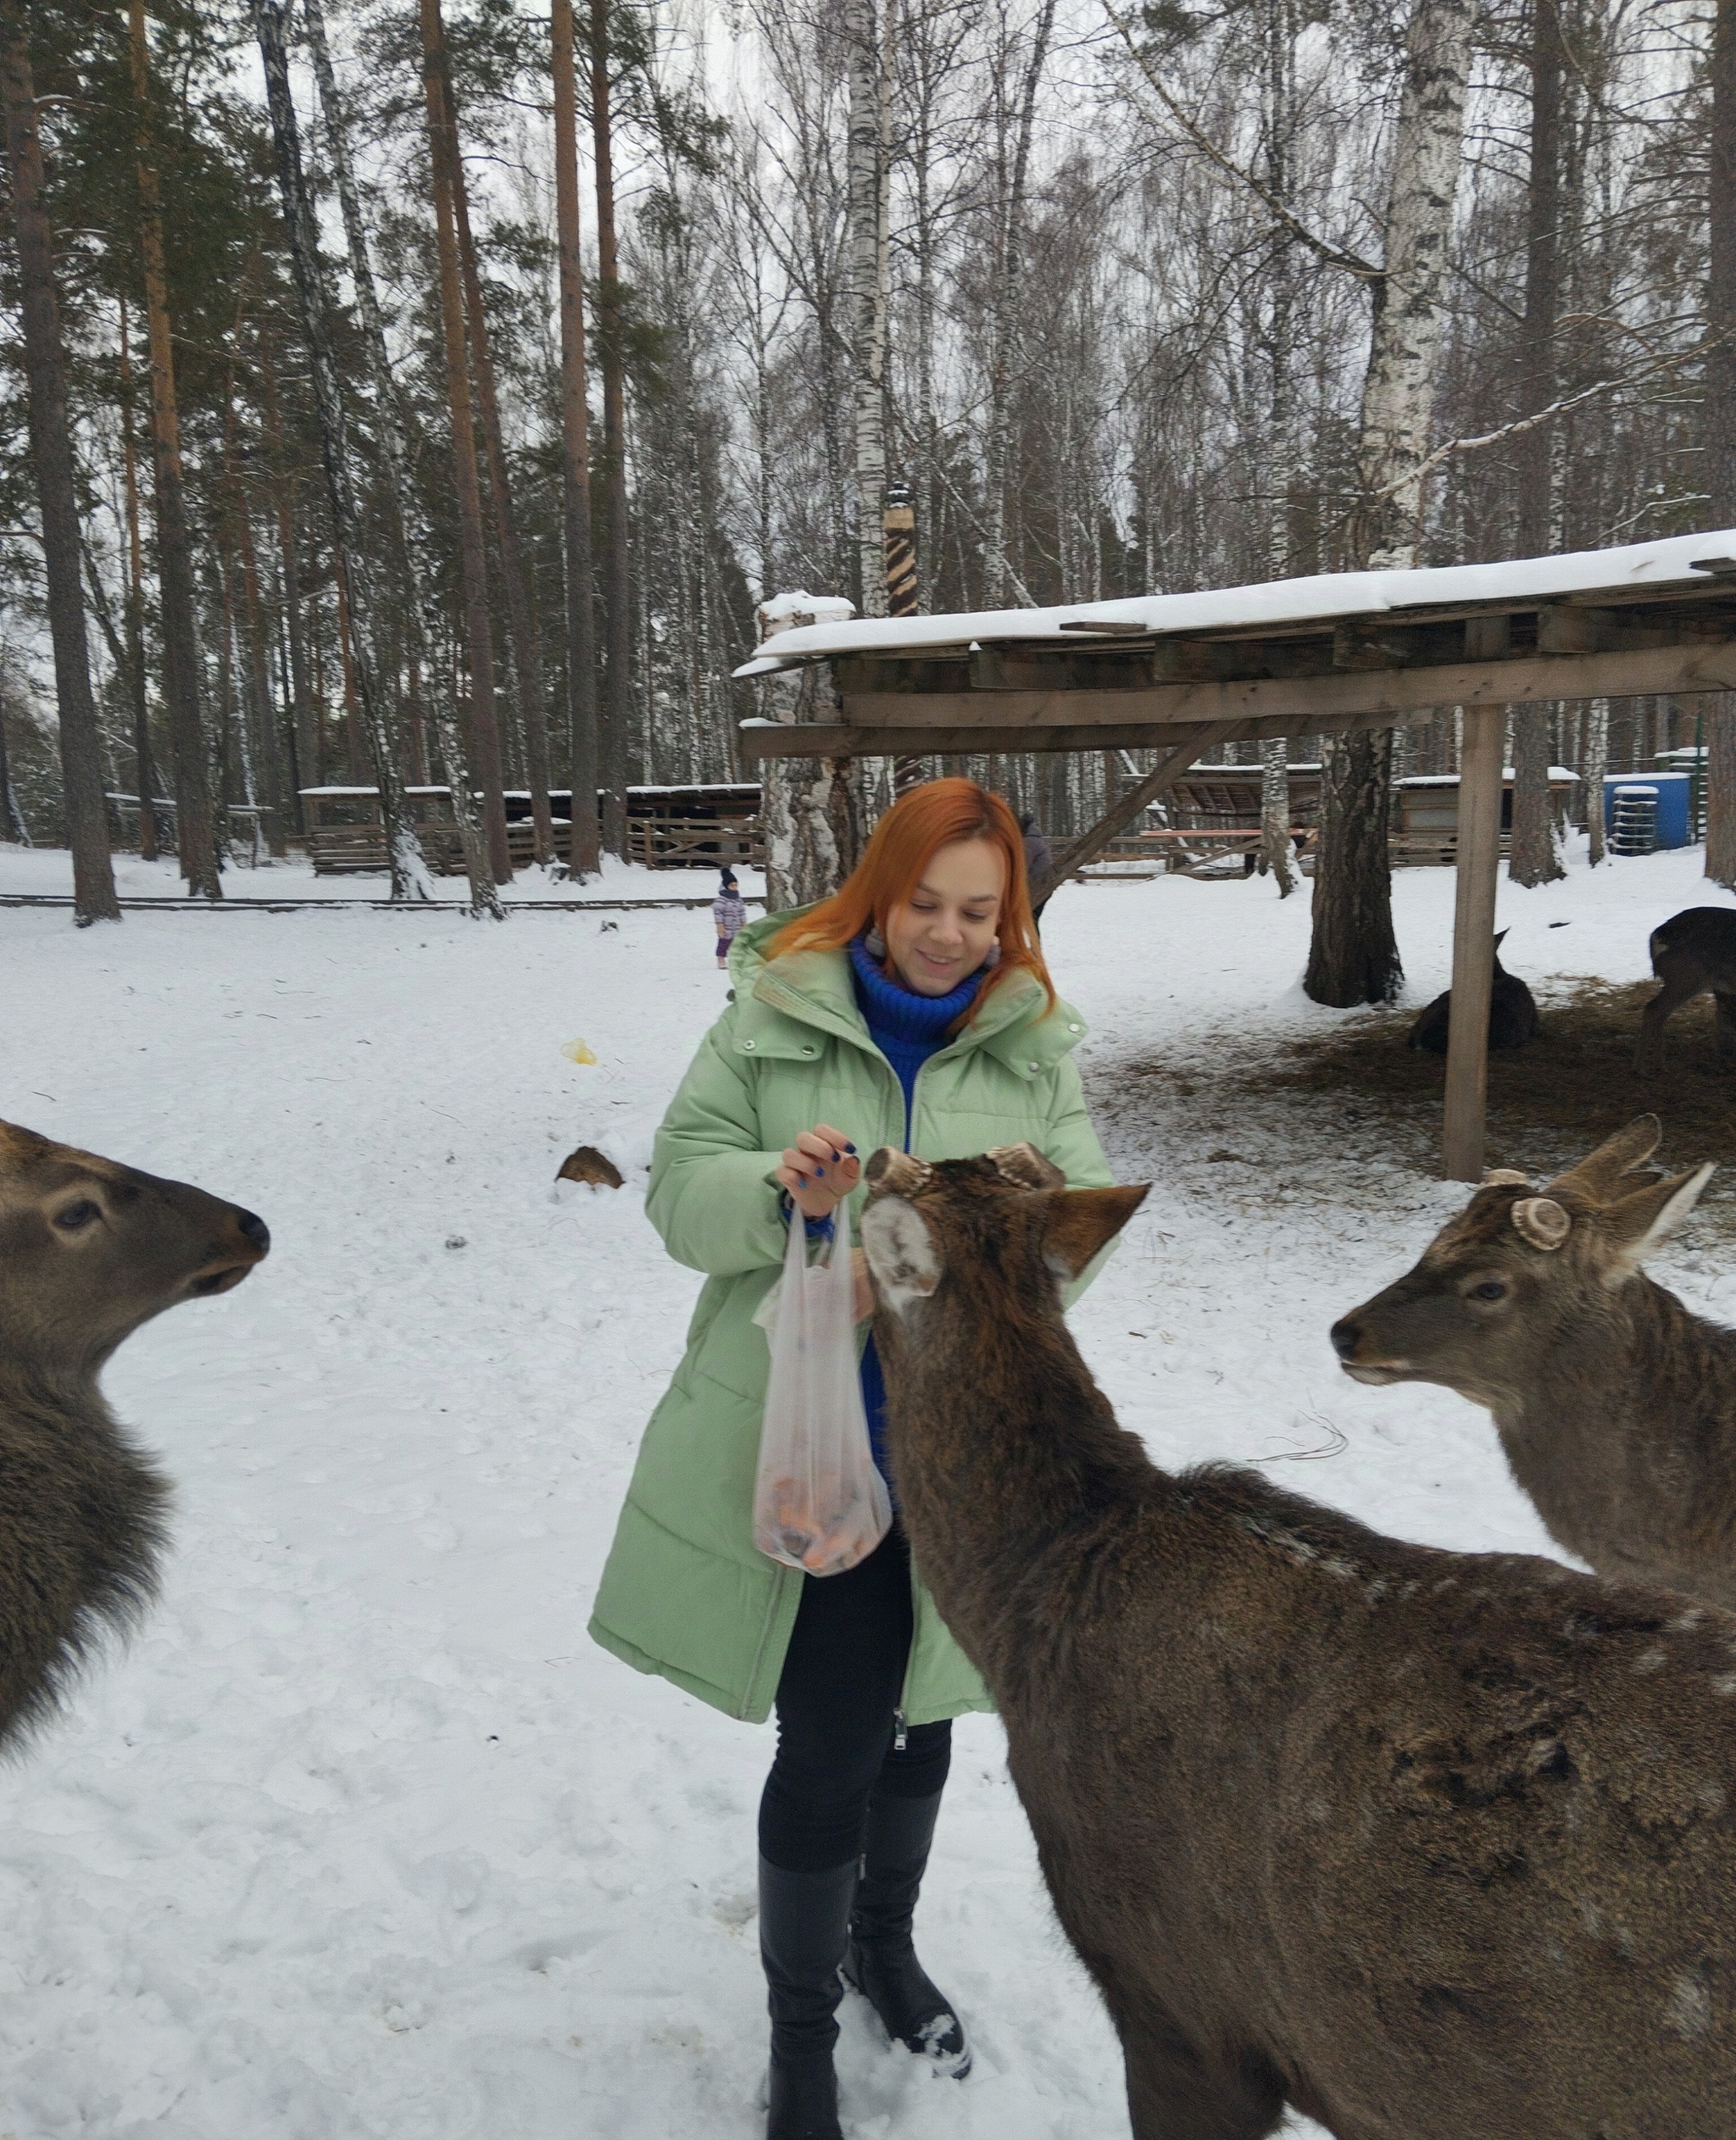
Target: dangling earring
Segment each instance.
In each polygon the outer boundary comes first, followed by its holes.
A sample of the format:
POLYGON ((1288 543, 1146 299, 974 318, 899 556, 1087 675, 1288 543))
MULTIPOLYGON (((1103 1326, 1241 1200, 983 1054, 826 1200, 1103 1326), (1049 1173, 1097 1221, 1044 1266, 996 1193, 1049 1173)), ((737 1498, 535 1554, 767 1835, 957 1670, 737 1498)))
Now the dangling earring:
POLYGON ((875 959, 883 961, 887 955, 887 945, 884 937, 877 925, 871 925, 864 937, 864 947, 868 954, 875 959))
POLYGON ((1001 948, 998 937, 993 941, 982 962, 981 970, 992 970, 999 964, 1001 956, 1001 948))

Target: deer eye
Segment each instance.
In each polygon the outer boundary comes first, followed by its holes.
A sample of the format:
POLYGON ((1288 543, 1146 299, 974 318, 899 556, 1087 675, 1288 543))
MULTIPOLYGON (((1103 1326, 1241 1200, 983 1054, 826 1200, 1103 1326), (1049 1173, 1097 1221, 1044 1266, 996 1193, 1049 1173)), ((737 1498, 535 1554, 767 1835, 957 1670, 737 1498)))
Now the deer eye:
POLYGON ((53 1222, 56 1226, 70 1232, 81 1230, 102 1216, 100 1206, 92 1199, 85 1198, 69 1205, 56 1215, 53 1222))
POLYGON ((1472 1287, 1470 1297, 1478 1300, 1494 1301, 1505 1298, 1509 1289, 1505 1281, 1491 1278, 1472 1287))

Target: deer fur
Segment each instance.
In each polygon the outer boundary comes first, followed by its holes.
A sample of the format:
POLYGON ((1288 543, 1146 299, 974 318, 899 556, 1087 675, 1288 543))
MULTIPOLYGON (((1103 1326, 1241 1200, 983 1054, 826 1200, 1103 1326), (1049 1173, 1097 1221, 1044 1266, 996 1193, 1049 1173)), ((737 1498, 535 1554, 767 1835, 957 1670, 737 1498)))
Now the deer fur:
POLYGON ((1487 1180, 1405 1276, 1334 1325, 1332 1338, 1346 1374, 1367 1384, 1418 1381, 1444 1385, 1490 1410, 1511 1469, 1557 1543, 1603 1574, 1666 1586, 1736 1609, 1736 1331, 1700 1318, 1641 1270, 1642 1260, 1688 1217, 1712 1171, 1711 1164, 1665 1179, 1639 1171, 1662 1134, 1656 1116, 1646 1114, 1538 1192, 1521 1176, 1487 1180))
POLYGON ((269 1232, 256 1215, 184 1184, 165 1181, 0 1122, 0 1748, 12 1743, 51 1714, 75 1670, 108 1631, 129 1632, 155 1594, 157 1564, 165 1541, 168 1482, 129 1442, 98 1391, 99 1371, 117 1347, 147 1320, 181 1300, 229 1291, 269 1252, 269 1232))
POLYGON ((1066 1331, 1059 1290, 1122 1225, 1145 1191, 1024 1187, 989 1158, 918 1167, 890 1150, 872 1157, 861 1233, 878 1293, 874 1333, 887 1381, 890 1448, 914 1558, 949 1626, 983 1675, 1004 1720, 1009 1761, 1061 1925, 1101 1990, 1122 2042, 1134 2140, 1261 2140, 1293 2105, 1343 2140, 1730 2140, 1736 2061, 1736 1616, 1525 1557, 1444 1553, 1394 1541, 1234 1468, 1168 1475, 1117 1422, 1066 1331))
POLYGON ((1653 972, 1663 985, 1643 1011, 1634 1064, 1636 1074, 1657 1074, 1664 1066, 1663 1031, 1666 1020, 1688 1002, 1708 992, 1715 997, 1715 1053, 1720 1064, 1736 1063, 1736 909, 1697 906, 1678 913, 1653 931, 1648 942, 1653 972))
MULTIPOLYGON (((1505 971, 1498 953, 1506 931, 1503 931, 1494 938, 1494 953, 1488 1018, 1488 1046, 1494 1050, 1517 1049, 1538 1033, 1539 1021, 1535 1001, 1525 981, 1505 971)), ((1449 989, 1430 1002, 1417 1015, 1407 1036, 1406 1047, 1444 1056, 1447 1052, 1449 1030, 1451 993, 1449 989)))

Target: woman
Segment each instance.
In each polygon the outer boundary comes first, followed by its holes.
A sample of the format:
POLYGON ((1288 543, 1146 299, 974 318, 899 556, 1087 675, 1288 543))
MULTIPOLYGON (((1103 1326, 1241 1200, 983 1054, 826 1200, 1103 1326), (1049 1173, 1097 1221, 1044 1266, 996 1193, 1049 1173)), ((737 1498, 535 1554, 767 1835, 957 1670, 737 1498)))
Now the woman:
MULTIPOLYGON (((772 2026, 767 2140, 840 2140, 832 2059, 840 1972, 874 2004, 891 2037, 961 2076, 971 2058, 955 2011, 915 1961, 910 1927, 949 1762, 951 1717, 992 1704, 912 1568, 900 1526, 854 1570, 819 1580, 770 1560, 752 1545, 751 1508, 770 1351, 754 1314, 780 1272, 790 1223, 827 1234, 837 1204, 857 1192, 864 1156, 888 1143, 938 1161, 1028 1139, 1079 1186, 1110 1181, 1071 1055, 1085 1027, 1051 987, 1031 917, 1020 830, 1005 802, 969 781, 952 778, 908 792, 878 824, 859 868, 832 898, 747 926, 732 953, 732 995, 672 1101, 656 1141, 647 1209, 675 1258, 707 1274, 681 1366, 648 1429, 590 1623, 593 1637, 616 1654, 748 1720, 777 1709, 778 1748, 760 1809, 760 1925, 772 2026)), ((883 1385, 865 1322, 860 1326, 863 1389, 876 1459, 897 1496, 885 1441, 883 1385)))

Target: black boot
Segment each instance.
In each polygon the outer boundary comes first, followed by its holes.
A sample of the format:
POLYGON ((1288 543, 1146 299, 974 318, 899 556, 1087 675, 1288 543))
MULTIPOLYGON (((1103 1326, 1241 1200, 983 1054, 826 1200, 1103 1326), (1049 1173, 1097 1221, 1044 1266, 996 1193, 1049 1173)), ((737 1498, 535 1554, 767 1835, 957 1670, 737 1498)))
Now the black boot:
POLYGON ((838 2032, 835 2015, 843 1992, 838 1973, 859 1869, 855 1861, 819 1873, 795 1872, 775 1865, 761 1857, 759 1875, 760 1941, 771 2026, 766 2140, 841 2140, 832 2054, 838 2032))
POLYGON ((939 1793, 915 1800, 877 1793, 870 1804, 861 1879, 857 1888, 843 1968, 845 1982, 868 1998, 893 2040, 931 2061, 938 2071, 962 2079, 970 2070, 972 2055, 954 2007, 929 1979, 915 1957, 912 1942, 912 1916, 929 1853, 942 1796, 939 1793))

